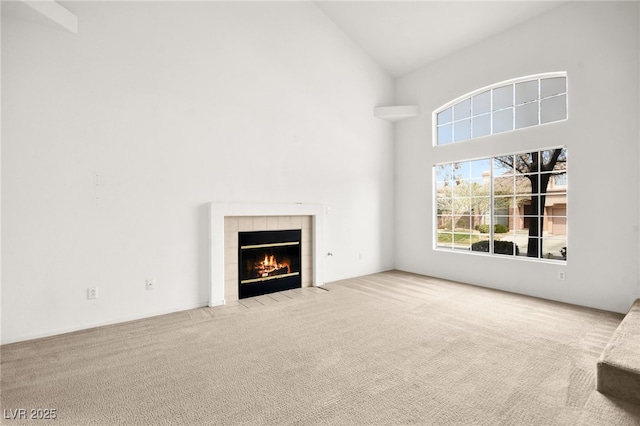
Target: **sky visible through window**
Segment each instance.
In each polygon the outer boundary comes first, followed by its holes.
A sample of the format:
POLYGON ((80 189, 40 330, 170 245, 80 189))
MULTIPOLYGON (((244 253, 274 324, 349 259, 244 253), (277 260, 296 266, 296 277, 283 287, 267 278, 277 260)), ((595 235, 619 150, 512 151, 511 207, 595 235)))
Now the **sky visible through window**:
POLYGON ((554 73, 538 77, 528 77, 508 83, 501 83, 492 88, 482 89, 449 104, 435 112, 435 145, 445 145, 481 137, 567 119, 567 82, 566 73, 554 73))
POLYGON ((441 164, 434 166, 436 181, 436 248, 440 249, 485 252, 491 254, 525 256, 529 258, 567 261, 567 151, 565 147, 560 147, 537 151, 441 164))

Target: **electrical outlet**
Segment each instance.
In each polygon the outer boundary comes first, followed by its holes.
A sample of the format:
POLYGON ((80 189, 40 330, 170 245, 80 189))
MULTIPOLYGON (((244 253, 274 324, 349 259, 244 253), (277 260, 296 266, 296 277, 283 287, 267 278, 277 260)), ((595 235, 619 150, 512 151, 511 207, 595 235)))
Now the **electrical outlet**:
POLYGON ((90 299, 97 299, 98 297, 98 287, 90 287, 92 288, 87 288, 87 298, 90 299))
POLYGON ((148 291, 155 290, 156 285, 155 280, 156 279, 150 279, 146 280, 146 290, 148 291))
POLYGON ((565 272, 563 271, 558 271, 558 276, 557 274, 558 280, 565 280, 565 272))

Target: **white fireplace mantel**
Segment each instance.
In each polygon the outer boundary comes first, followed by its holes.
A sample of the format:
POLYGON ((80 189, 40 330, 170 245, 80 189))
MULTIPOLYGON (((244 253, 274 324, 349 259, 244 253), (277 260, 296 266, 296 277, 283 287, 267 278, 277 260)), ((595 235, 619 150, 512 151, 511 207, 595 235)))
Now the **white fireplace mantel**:
POLYGON ((209 307, 225 305, 225 291, 224 232, 225 217, 252 216, 312 216, 313 271, 312 285, 317 286, 324 285, 323 275, 324 267, 324 204, 304 204, 300 203, 288 204, 252 203, 221 203, 211 202, 210 207, 210 258, 211 266, 209 307))

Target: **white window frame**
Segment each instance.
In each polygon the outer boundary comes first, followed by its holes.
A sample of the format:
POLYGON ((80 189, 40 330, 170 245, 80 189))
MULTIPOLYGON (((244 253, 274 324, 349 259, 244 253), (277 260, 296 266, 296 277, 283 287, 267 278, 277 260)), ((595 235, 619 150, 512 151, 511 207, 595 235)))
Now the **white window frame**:
POLYGON ((433 146, 441 147, 470 141, 501 133, 515 131, 526 128, 554 123, 567 120, 569 116, 568 102, 569 82, 566 71, 554 72, 531 75, 508 80, 494 84, 475 90, 457 98, 436 109, 432 114, 432 142, 433 146), (470 124, 469 137, 458 141, 455 140, 455 123, 461 123, 467 119, 456 120, 453 116, 450 122, 446 122, 445 125, 451 123, 451 142, 438 144, 438 131, 439 127, 444 127, 438 125, 438 115, 450 108, 453 110, 456 105, 468 100, 471 102, 471 109, 469 119, 470 124), (480 115, 474 116, 473 105, 473 97, 479 95, 485 92, 489 92, 490 96, 490 103, 489 112, 481 115, 489 115, 490 129, 488 134, 477 136, 473 136, 473 118, 480 117, 480 115), (565 102, 564 104, 565 112, 564 118, 543 122, 542 115, 542 102, 560 96, 565 96, 565 102), (519 127, 516 126, 516 108, 524 106, 537 101, 538 118, 536 124, 527 125, 519 127), (516 103, 515 84, 538 80, 538 91, 537 98, 523 103, 516 103), (494 110, 493 95, 494 91, 508 86, 512 86, 512 105, 503 110, 494 110), (541 92, 541 80, 551 79, 554 78, 566 78, 565 92, 560 93, 549 96, 544 96, 541 92), (511 111, 511 129, 494 133, 494 118, 495 112, 502 111, 507 111, 510 107, 511 111))
MULTIPOLYGON (((522 151, 499 155, 492 155, 480 158, 463 159, 434 164, 432 168, 433 195, 433 249, 438 251, 470 254, 484 256, 496 256, 500 258, 508 258, 539 262, 549 262, 566 264, 566 249, 568 233, 564 233, 564 259, 545 257, 544 252, 532 257, 519 255, 508 256, 501 254, 495 253, 494 248, 495 235, 494 228, 497 215, 494 208, 496 199, 495 188, 496 174, 494 173, 495 165, 494 159, 498 157, 524 155, 531 151, 522 151), (452 246, 448 247, 439 243, 439 220, 442 216, 438 215, 438 186, 437 167, 451 164, 471 162, 489 160, 489 189, 488 196, 490 208, 486 214, 489 218, 489 252, 471 250, 471 246, 467 249, 454 247, 453 241, 456 233, 453 229, 451 233, 452 241, 452 246)), ((535 149, 537 153, 557 149, 564 149, 566 154, 566 145, 535 149)), ((547 197, 553 196, 553 176, 546 191, 547 197)), ((564 196, 568 197, 568 187, 565 180, 565 184, 561 186, 564 196)), ((565 227, 568 222, 568 216, 566 212, 564 216, 556 216, 565 220, 565 227)), ((537 175, 546 174, 551 172, 537 170, 539 171, 531 173, 537 175)), ((536 214, 529 217, 540 221, 540 215, 536 214)), ((518 196, 515 190, 510 196, 515 200, 518 196)), ((561 240, 561 238, 545 238, 541 236, 543 240, 561 240)), ((565 164, 564 175, 568 177, 568 168, 565 164)), ((515 237, 517 231, 513 230, 508 235, 515 237)), ((539 192, 530 196, 540 197, 541 193, 539 192)), ((477 175, 467 179, 477 179, 477 175)), ((474 199, 470 193, 469 200, 474 199)), ((567 205, 565 200, 565 210, 567 205)), ((452 215, 452 219, 456 216, 452 215)))

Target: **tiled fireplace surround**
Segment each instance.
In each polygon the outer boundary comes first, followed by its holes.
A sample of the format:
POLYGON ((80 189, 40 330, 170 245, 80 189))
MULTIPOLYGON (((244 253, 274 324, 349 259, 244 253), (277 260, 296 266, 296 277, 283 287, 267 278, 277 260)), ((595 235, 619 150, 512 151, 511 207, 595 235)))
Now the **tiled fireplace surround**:
POLYGON ((209 306, 218 306, 238 299, 238 232, 249 231, 274 230, 301 229, 301 253, 302 287, 323 285, 322 273, 323 247, 322 241, 324 217, 324 206, 317 204, 248 204, 210 203, 211 221, 210 225, 211 231, 210 247, 211 261, 211 286, 209 306))

